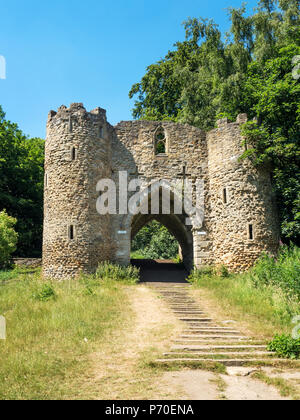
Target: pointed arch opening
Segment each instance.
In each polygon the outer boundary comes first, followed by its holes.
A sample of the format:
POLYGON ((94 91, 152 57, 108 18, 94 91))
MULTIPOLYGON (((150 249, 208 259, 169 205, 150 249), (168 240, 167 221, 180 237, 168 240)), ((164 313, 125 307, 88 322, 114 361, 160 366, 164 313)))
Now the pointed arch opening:
MULTIPOLYGON (((146 246, 146 253, 144 257, 159 259, 175 259, 179 262, 180 257, 186 270, 191 270, 193 266, 193 239, 192 226, 186 223, 188 219, 187 213, 178 214, 174 211, 176 207, 174 203, 176 199, 174 194, 167 191, 168 186, 159 182, 151 186, 157 189, 155 197, 151 192, 151 187, 144 191, 141 201, 141 205, 148 208, 149 212, 145 214, 140 213, 133 216, 128 221, 130 225, 125 226, 130 229, 131 235, 131 251, 138 252, 140 236, 146 237, 146 243, 148 234, 150 237, 146 246), (169 211, 165 211, 164 201, 166 196, 164 194, 169 195, 170 199, 169 211), (152 197, 159 198, 159 206, 156 201, 153 208, 152 197), (152 210, 154 207, 156 208, 154 214, 152 210), (168 253, 168 247, 170 248, 168 253)), ((135 256, 133 252, 132 256, 135 256)))

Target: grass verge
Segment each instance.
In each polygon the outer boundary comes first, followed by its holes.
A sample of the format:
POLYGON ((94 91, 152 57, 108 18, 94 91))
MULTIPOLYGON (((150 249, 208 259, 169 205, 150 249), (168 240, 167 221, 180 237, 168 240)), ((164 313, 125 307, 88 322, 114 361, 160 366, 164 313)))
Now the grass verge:
POLYGON ((247 273, 241 274, 230 274, 223 268, 216 270, 209 268, 194 271, 189 279, 196 289, 200 289, 221 308, 224 317, 232 318, 248 324, 250 330, 259 337, 270 339, 277 333, 281 334, 286 333, 291 334, 294 327, 292 321, 294 317, 300 313, 298 293, 300 282, 300 253, 299 248, 288 250, 284 249, 277 260, 266 256, 262 258, 254 268, 247 273))
POLYGON ((283 379, 284 378, 272 378, 267 375, 263 372, 256 372, 250 376, 257 379, 267 384, 267 385, 274 386, 279 392, 282 397, 290 397, 295 400, 299 400, 300 398, 300 393, 295 386, 291 385, 288 381, 283 379))
POLYGON ((0 368, 0 399, 55 399, 76 398, 76 389, 89 367, 89 354, 96 348, 109 341, 111 332, 117 329, 121 333, 130 316, 130 308, 128 308, 128 299, 123 286, 113 281, 97 281, 93 278, 84 278, 77 281, 68 281, 60 283, 45 283, 41 280, 39 270, 24 270, 17 269, 12 271, 0 273, 0 314, 6 318, 7 326, 7 340, 0 340, 1 363, 0 368))

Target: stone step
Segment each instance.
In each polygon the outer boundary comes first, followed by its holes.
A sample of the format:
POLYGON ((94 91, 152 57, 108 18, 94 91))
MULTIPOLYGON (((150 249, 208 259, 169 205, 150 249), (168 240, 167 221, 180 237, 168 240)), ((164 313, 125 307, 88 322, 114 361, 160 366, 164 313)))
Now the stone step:
POLYGON ((188 297, 192 299, 193 298, 189 292, 188 290, 179 290, 171 292, 169 291, 163 291, 157 290, 156 292, 162 295, 169 296, 171 295, 182 296, 188 297))
POLYGON ((188 305, 192 304, 195 305, 195 302, 192 300, 185 299, 181 298, 179 300, 179 298, 177 299, 165 299, 166 301, 167 302, 171 304, 177 304, 175 305, 179 304, 188 305))
MULTIPOLYGON (((166 303, 170 306, 183 306, 181 305, 188 307, 193 304, 193 302, 183 301, 172 301, 166 300, 166 303)), ((198 309, 200 308, 198 307, 197 307, 198 309)))
POLYGON ((197 305, 191 304, 189 305, 177 304, 171 303, 173 304, 169 304, 170 308, 174 308, 175 309, 179 308, 185 310, 193 309, 196 310, 202 310, 202 308, 201 308, 197 305))
POLYGON ((172 346, 171 350, 174 351, 193 351, 191 352, 198 351, 205 351, 203 352, 212 351, 229 351, 242 350, 240 351, 247 350, 245 351, 254 350, 252 351, 266 350, 268 346, 264 345, 237 345, 226 344, 222 345, 178 345, 172 346))
POLYGON ((188 290, 177 290, 172 292, 168 291, 164 291, 158 290, 156 292, 163 295, 170 295, 183 296, 187 296, 191 298, 192 298, 188 290))
POLYGON ((160 359, 156 360, 156 364, 169 364, 174 363, 179 364, 177 363, 190 364, 194 366, 196 364, 202 365, 206 363, 215 363, 222 364, 229 367, 236 367, 254 363, 255 364, 262 364, 266 365, 271 364, 271 365, 278 362, 284 362, 284 359, 225 359, 227 360, 221 359, 203 359, 180 358, 176 359, 160 359))
POLYGON ((177 307, 171 307, 169 308, 173 311, 180 311, 184 313, 188 313, 192 311, 204 313, 205 312, 198 308, 192 308, 194 307, 187 308, 179 307, 175 306, 177 307))
POLYGON ((225 336, 215 335, 217 336, 209 335, 201 335, 203 336, 195 337, 195 339, 184 338, 175 340, 172 342, 179 343, 199 343, 205 340, 215 341, 217 340, 222 341, 220 342, 230 340, 234 342, 239 341, 253 341, 250 338, 241 336, 225 336))
POLYGON ((240 357, 249 356, 254 356, 252 357, 261 356, 274 356, 274 353, 266 351, 259 351, 245 352, 239 351, 241 352, 214 352, 216 353, 210 352, 209 353, 203 352, 189 352, 191 353, 183 352, 174 352, 164 353, 163 355, 167 357, 168 356, 181 356, 185 357, 188 356, 192 356, 210 357, 215 356, 220 358, 224 356, 242 356, 240 357))
POLYGON ((180 321, 185 322, 184 328, 184 332, 185 331, 189 330, 191 333, 196 330, 204 328, 206 328, 216 325, 211 321, 199 321, 197 327, 195 329, 191 330, 190 329, 190 321, 183 320, 182 318, 178 318, 180 321))
POLYGON ((160 290, 171 292, 173 292, 179 290, 187 291, 189 287, 183 286, 179 286, 173 287, 175 286, 167 287, 162 287, 158 286, 157 289, 160 290))
POLYGON ((153 291, 154 289, 157 293, 174 294, 189 294, 189 288, 176 288, 172 290, 168 289, 154 288, 153 291))
POLYGON ((238 331, 232 330, 223 331, 225 330, 220 330, 217 328, 208 329, 206 328, 196 328, 198 329, 191 330, 187 330, 183 331, 183 334, 186 335, 194 336, 195 335, 204 333, 209 334, 221 334, 228 335, 226 334, 233 335, 240 335, 242 334, 238 331))
POLYGON ((203 315, 204 313, 205 312, 199 311, 193 311, 191 310, 187 311, 178 310, 174 311, 175 314, 186 315, 203 315))
POLYGON ((210 322, 213 320, 210 318, 192 317, 181 317, 180 319, 181 321, 192 322, 210 322))
POLYGON ((247 339, 248 337, 243 336, 239 334, 229 335, 223 332, 222 333, 214 332, 203 332, 205 333, 195 334, 183 334, 179 335, 179 339, 189 339, 193 341, 198 339, 202 339, 204 337, 209 337, 214 339, 217 338, 223 338, 225 337, 227 339, 239 339, 237 340, 243 339, 247 339))
POLYGON ((209 331, 212 330, 229 331, 236 331, 229 327, 221 327, 217 325, 212 327, 210 322, 208 327, 203 326, 202 322, 200 326, 201 327, 195 327, 191 326, 186 329, 188 331, 192 331, 200 329, 204 329, 209 331))
POLYGON ((187 283, 176 284, 174 283, 170 284, 160 283, 148 283, 149 286, 151 286, 156 289, 171 290, 178 289, 182 289, 191 288, 192 286, 191 284, 187 283))

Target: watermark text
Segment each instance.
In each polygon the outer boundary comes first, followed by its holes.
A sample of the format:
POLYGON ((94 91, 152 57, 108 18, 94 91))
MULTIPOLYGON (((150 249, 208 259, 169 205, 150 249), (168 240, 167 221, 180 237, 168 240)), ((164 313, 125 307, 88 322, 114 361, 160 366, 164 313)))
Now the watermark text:
POLYGON ((5 340, 6 338, 6 320, 4 316, 0 316, 0 340, 5 340))
POLYGON ((4 56, 0 55, 0 79, 5 80, 6 78, 6 60, 4 56))

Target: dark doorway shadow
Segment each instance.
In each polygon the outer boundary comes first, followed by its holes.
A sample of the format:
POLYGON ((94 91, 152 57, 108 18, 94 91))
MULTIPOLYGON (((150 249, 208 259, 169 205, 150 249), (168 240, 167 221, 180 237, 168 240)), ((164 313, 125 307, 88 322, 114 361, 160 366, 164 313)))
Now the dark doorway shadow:
POLYGON ((131 260, 131 264, 139 268, 140 268, 140 283, 187 283, 188 271, 184 267, 169 260, 131 260))

